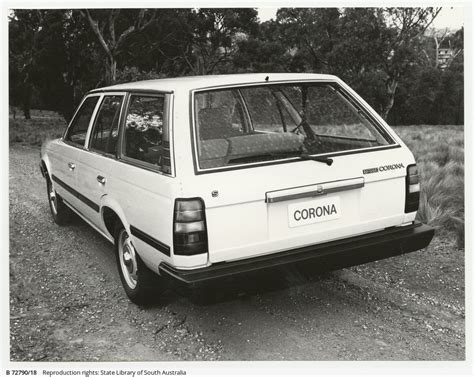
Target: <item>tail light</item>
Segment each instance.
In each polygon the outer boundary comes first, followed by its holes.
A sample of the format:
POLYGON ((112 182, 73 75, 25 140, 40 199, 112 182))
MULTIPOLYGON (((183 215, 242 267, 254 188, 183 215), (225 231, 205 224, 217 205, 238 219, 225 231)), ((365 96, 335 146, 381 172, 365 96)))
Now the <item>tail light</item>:
POLYGON ((418 170, 416 164, 412 164, 407 167, 406 184, 406 194, 405 209, 405 213, 408 213, 417 211, 419 206, 420 188, 419 178, 418 174, 418 170))
POLYGON ((205 215, 205 207, 202 198, 192 198, 190 199, 175 199, 173 230, 174 254, 179 255, 194 255, 208 252, 207 229, 205 215))

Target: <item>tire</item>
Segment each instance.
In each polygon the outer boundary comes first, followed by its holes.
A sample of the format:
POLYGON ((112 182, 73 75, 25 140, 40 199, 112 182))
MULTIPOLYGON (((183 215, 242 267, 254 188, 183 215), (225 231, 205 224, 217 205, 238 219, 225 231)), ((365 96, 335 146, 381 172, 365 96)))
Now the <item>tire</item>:
POLYGON ((116 226, 114 241, 115 239, 115 250, 116 260, 121 281, 127 296, 135 304, 143 306, 156 302, 160 294, 163 290, 164 286, 161 278, 146 266, 136 251, 132 243, 130 236, 121 223, 116 226))
POLYGON ((64 203, 61 197, 57 194, 51 181, 47 175, 46 179, 47 187, 47 194, 50 211, 54 221, 58 225, 63 225, 67 224, 70 220, 71 215, 71 211, 64 203))

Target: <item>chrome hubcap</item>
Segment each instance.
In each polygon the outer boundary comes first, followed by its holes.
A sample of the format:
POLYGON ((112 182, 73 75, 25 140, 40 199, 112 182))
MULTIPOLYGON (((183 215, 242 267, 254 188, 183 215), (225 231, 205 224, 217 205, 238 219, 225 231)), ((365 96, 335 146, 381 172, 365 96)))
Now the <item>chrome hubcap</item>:
POLYGON ((132 289, 136 288, 137 282, 137 266, 136 253, 130 238, 127 232, 123 229, 122 229, 119 236, 119 241, 118 248, 121 271, 128 286, 132 289))

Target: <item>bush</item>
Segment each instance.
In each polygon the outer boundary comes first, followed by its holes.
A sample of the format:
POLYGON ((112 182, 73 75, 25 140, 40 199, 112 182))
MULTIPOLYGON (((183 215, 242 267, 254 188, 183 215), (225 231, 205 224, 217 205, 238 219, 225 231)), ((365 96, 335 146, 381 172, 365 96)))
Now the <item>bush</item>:
POLYGON ((420 173, 421 182, 420 207, 416 218, 435 227, 439 235, 454 234, 459 247, 463 247, 464 241, 464 153, 463 126, 411 126, 409 127, 395 127, 396 131, 414 153, 420 173))

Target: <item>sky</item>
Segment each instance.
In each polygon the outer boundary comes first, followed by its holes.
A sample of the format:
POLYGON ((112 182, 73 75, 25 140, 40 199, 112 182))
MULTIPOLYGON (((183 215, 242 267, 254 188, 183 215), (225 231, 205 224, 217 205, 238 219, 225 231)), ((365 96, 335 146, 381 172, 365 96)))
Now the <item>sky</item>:
MULTIPOLYGON (((443 8, 433 23, 433 26, 438 29, 450 28, 451 29, 459 29, 463 24, 463 7, 443 7, 443 8)), ((262 22, 274 18, 278 9, 279 8, 273 7, 258 8, 259 17, 262 22)))

